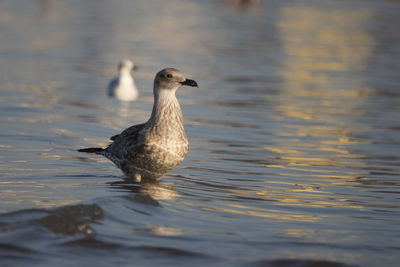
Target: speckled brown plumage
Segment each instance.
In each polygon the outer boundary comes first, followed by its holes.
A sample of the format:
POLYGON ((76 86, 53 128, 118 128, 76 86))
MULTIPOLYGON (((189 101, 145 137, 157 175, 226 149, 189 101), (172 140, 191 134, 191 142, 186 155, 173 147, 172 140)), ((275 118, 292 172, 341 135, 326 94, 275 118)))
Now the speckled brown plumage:
POLYGON ((159 72, 156 76, 154 82, 154 103, 152 113, 148 121, 145 123, 126 128, 121 134, 111 137, 112 142, 106 149, 98 148, 79 149, 80 152, 84 152, 100 154, 106 157, 116 164, 126 175, 138 181, 152 179, 158 179, 176 167, 182 162, 188 151, 188 143, 184 129, 181 109, 178 101, 175 95, 176 90, 183 85, 194 86, 198 87, 196 82, 185 78, 178 70, 172 68, 168 68, 159 72))

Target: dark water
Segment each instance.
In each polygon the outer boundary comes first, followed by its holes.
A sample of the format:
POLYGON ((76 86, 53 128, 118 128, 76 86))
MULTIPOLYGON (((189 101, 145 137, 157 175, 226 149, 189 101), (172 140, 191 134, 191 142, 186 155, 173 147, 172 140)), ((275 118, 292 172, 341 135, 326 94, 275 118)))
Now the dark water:
POLYGON ((399 27, 400 2, 387 0, 377 1, 262 1, 252 6, 239 6, 223 1, 39 1, 6 0, 0 2, 0 258, 0 265, 83 266, 137 265, 244 266, 396 266, 400 260, 400 41, 399 27), (183 110, 191 150, 184 162, 157 184, 124 184, 121 172, 105 159, 76 152, 81 147, 107 144, 107 139, 128 126, 143 122, 148 118, 152 105, 152 79, 157 71, 168 66, 176 67, 200 84, 200 88, 182 88, 178 94, 183 110), (140 93, 139 101, 125 104, 106 97, 106 84, 115 73, 117 62, 123 58, 131 58, 140 68, 135 77, 140 93))

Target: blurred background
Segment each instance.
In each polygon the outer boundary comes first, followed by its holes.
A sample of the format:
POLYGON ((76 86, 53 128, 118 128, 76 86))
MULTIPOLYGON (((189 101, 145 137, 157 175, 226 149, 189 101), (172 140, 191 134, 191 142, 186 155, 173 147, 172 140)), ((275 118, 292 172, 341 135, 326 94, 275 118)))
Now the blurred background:
POLYGON ((391 0, 304 0, 248 0, 156 0, 114 1, 2 0, 0 7, 0 263, 7 265, 100 265, 161 265, 328 266, 396 266, 400 259, 400 201, 400 32, 400 2, 391 0), (174 67, 199 83, 200 89, 184 87, 177 92, 182 108, 191 151, 182 164, 156 184, 139 185, 122 183, 123 174, 110 162, 100 157, 78 153, 76 149, 89 146, 107 146, 109 137, 130 126, 147 121, 153 104, 152 85, 155 74, 164 67, 174 67), (107 84, 116 75, 119 60, 129 58, 140 68, 133 75, 140 94, 136 102, 123 102, 107 97, 107 84))

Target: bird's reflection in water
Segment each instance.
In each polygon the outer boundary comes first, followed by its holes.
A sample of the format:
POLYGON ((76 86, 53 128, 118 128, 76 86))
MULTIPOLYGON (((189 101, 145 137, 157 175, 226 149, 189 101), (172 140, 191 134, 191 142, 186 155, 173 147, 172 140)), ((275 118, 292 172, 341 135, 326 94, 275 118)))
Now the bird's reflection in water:
POLYGON ((124 118, 130 118, 132 116, 131 111, 131 102, 122 101, 118 101, 117 109, 117 113, 119 117, 124 118))
POLYGON ((158 200, 174 200, 180 196, 172 186, 164 184, 159 181, 143 181, 140 183, 135 182, 128 178, 126 178, 123 180, 109 183, 112 188, 125 192, 130 192, 134 193, 127 196, 132 201, 150 205, 159 206, 158 200))

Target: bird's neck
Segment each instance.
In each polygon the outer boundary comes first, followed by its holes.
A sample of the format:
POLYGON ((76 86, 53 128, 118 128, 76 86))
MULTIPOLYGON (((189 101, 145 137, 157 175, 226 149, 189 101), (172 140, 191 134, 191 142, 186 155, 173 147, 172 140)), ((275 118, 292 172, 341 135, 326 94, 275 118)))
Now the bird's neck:
POLYGON ((181 109, 178 101, 175 95, 175 91, 167 90, 162 90, 156 91, 155 89, 154 94, 154 104, 151 116, 149 120, 150 125, 152 125, 154 130, 158 129, 163 130, 183 130, 183 122, 181 109))

